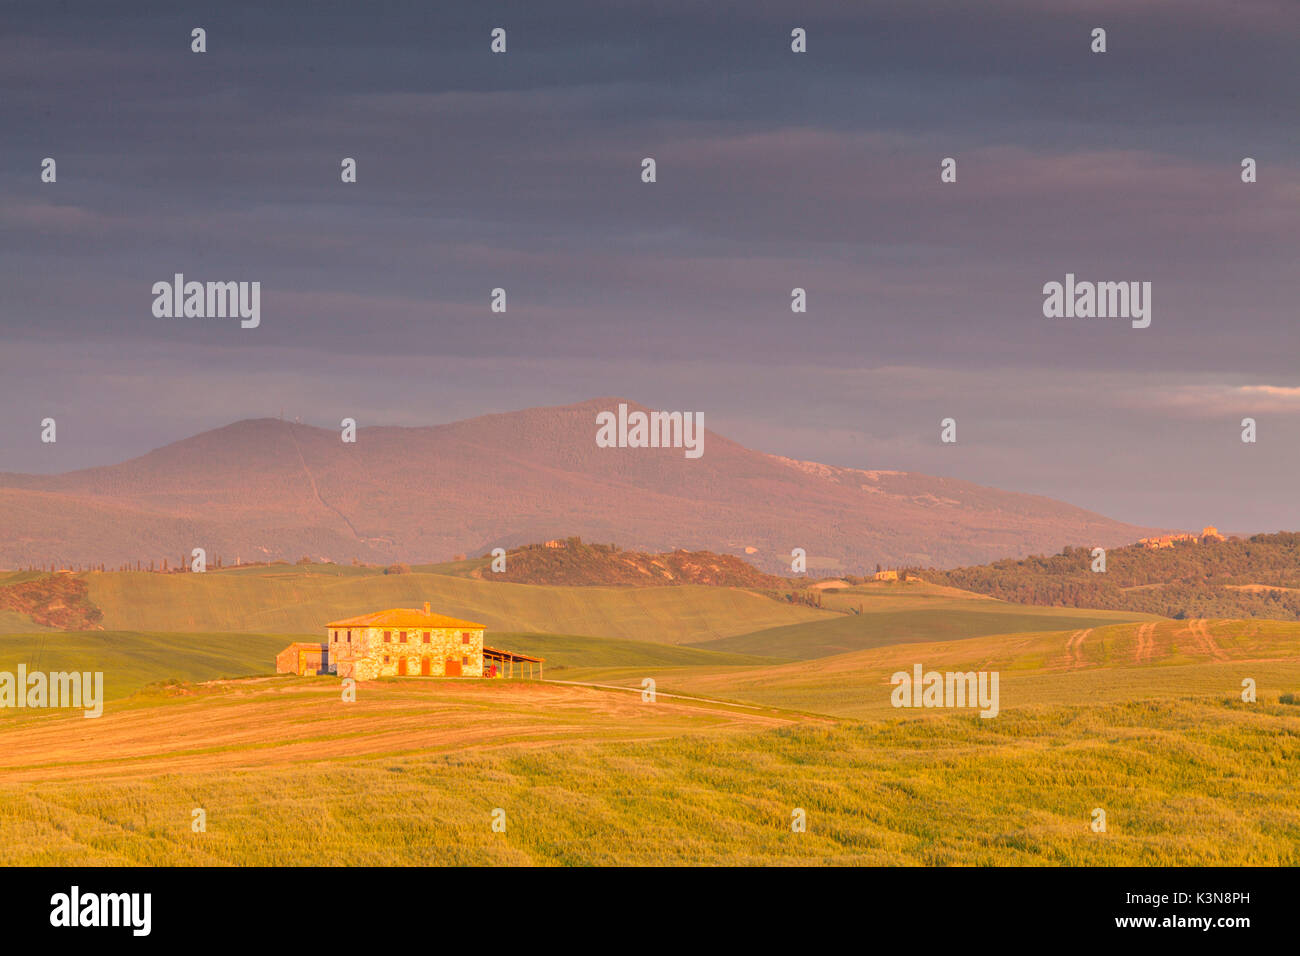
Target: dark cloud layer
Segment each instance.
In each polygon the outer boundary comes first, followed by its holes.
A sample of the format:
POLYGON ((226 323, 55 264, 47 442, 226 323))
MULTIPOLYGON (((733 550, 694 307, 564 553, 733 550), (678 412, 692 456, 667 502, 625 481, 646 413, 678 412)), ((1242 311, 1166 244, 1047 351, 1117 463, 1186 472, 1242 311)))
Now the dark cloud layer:
POLYGON ((8 3, 0 15, 0 345, 4 346, 0 470, 50 470, 115 460, 236 417, 287 410, 327 424, 348 413, 362 420, 414 423, 620 392, 654 404, 714 410, 713 425, 758 448, 843 464, 925 470, 1050 494, 1139 523, 1300 526, 1300 509, 1275 477, 1300 466, 1300 397, 1257 389, 1295 387, 1300 291, 1300 8, 1283 1, 1202 2, 620 3, 8 3), (1041 286, 1066 274, 1154 283, 1153 326, 1042 318, 1041 286), (263 327, 152 317, 150 285, 173 275, 263 282, 263 327), (1257 407, 1268 422, 1258 450, 1234 444, 1237 421, 1257 407), (961 452, 935 447, 938 415, 963 417, 961 452), (57 449, 38 446, 35 422, 58 409, 62 439, 57 449), (790 27, 808 29, 809 54, 789 53, 790 27), (509 54, 488 53, 488 31, 509 30, 509 54), (938 183, 941 157, 958 158, 958 184, 938 183), (507 287, 509 313, 488 313, 488 291, 507 287), (791 287, 808 288, 809 314, 789 313, 791 287), (1239 182, 1241 157, 1259 159, 1260 183, 1239 182), (1091 27, 1107 28, 1110 53, 1088 52, 1091 27), (358 158, 359 183, 339 183, 341 157, 358 158), (41 157, 58 159, 59 183, 39 183, 41 157), (207 28, 209 53, 189 53, 189 30, 207 28), (639 161, 656 157, 660 182, 640 184, 639 161))

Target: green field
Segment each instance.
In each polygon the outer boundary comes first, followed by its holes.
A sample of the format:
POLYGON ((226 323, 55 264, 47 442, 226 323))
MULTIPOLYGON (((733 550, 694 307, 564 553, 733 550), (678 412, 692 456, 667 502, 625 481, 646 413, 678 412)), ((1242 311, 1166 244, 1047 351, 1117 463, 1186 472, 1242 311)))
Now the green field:
POLYGON ((418 607, 429 601, 438 612, 482 623, 491 631, 537 632, 588 635, 673 644, 691 643, 835 616, 833 612, 779 602, 747 590, 699 586, 641 588, 547 587, 482 581, 429 573, 387 574, 337 566, 240 568, 196 574, 105 573, 84 575, 90 600, 104 612, 103 627, 114 630, 195 632, 200 631, 300 634, 322 634, 326 622, 388 607, 418 607))
MULTIPOLYGON (((85 586, 88 600, 103 613, 102 626, 109 631, 253 633, 293 636, 322 635, 326 622, 387 607, 418 607, 427 601, 439 612, 485 624, 490 632, 565 634, 692 646, 713 652, 804 660, 895 643, 953 639, 991 634, 1095 626, 1111 622, 1155 619, 1150 614, 1020 606, 920 582, 879 586, 873 585, 824 592, 822 609, 787 603, 762 592, 723 587, 551 587, 476 580, 425 571, 387 576, 376 569, 333 565, 273 565, 208 571, 204 574, 98 573, 76 575, 85 586)), ((39 631, 25 615, 0 611, 0 634, 39 631)), ((34 574, 0 576, 0 586, 34 574)))
MULTIPOLYGON (((1231 697, 1240 693, 1243 678, 1254 678, 1260 694, 1300 692, 1300 622, 1249 620, 1204 622, 1214 649, 1204 644, 1188 622, 1158 621, 1077 630, 997 635, 954 641, 895 645, 814 660, 755 667, 682 667, 653 674, 662 692, 714 697, 767 706, 855 719, 930 716, 925 710, 895 710, 890 702, 891 676, 920 662, 926 670, 965 672, 973 670, 999 671, 1001 708, 1173 699, 1189 696, 1231 697), (1138 642, 1143 627, 1149 628, 1149 641, 1138 642)), ((646 672, 636 667, 574 668, 572 678, 638 688, 646 672)))
MULTIPOLYGON (((289 641, 277 635, 215 633, 195 634, 115 632, 105 631, 78 632, 48 632, 0 635, 0 670, 14 672, 21 662, 31 671, 103 671, 105 698, 121 698, 155 682, 167 680, 204 681, 221 678, 275 673, 274 657, 289 641)), ((0 721, 14 712, 0 710, 0 721)))
POLYGON ((1016 606, 987 600, 941 598, 932 600, 877 600, 866 604, 861 614, 839 614, 832 618, 772 628, 736 636, 695 643, 690 646, 719 651, 803 659, 818 658, 893 644, 954 640, 986 635, 1095 627, 1122 621, 1159 620, 1154 616, 1134 613, 1016 606))
POLYGON ((544 658, 547 672, 568 671, 577 668, 632 666, 642 668, 718 667, 723 668, 772 664, 780 661, 762 656, 713 651, 678 645, 666 645, 647 642, 571 635, 506 632, 493 632, 491 638, 493 645, 521 653, 544 658))
POLYGON ((109 701, 98 720, 71 711, 7 711, 0 719, 0 858, 2 864, 842 864, 1297 865, 1300 856, 1300 622, 1171 620, 1116 613, 1016 606, 932 586, 867 586, 826 593, 821 611, 727 588, 544 588, 416 574, 283 567, 190 575, 87 575, 87 586, 111 627, 127 619, 198 628, 0 634, 0 668, 103 670, 109 701), (525 626, 490 625, 489 643, 546 658, 546 681, 397 678, 362 683, 349 703, 336 677, 271 676, 274 654, 294 638, 318 640, 322 618, 426 601, 449 613, 525 626), (973 710, 893 708, 890 677, 917 664, 938 671, 997 671, 1000 713, 984 720, 973 710), (807 833, 789 828, 796 807, 807 813, 807 833), (195 808, 207 813, 207 832, 190 831, 195 808), (490 829, 496 807, 508 814, 505 834, 490 829), (1107 812, 1106 833, 1089 828, 1096 808, 1107 812), (1256 682, 1258 701, 1241 699, 1246 678, 1256 682), (500 597, 490 616, 469 606, 500 597), (645 678, 655 680, 656 700, 641 697, 645 678))
MULTIPOLYGON (((157 682, 174 680, 195 682, 275 673, 275 655, 294 640, 317 641, 316 635, 272 635, 229 633, 114 632, 110 631, 48 632, 0 635, 0 670, 13 672, 21 662, 31 671, 103 671, 106 699, 123 698, 157 682)), ((638 668, 707 668, 749 667, 772 662, 766 658, 643 642, 578 636, 505 632, 492 634, 493 645, 544 658, 546 671, 562 677, 574 667, 630 666, 638 668)), ((0 710, 0 720, 14 712, 0 710)))

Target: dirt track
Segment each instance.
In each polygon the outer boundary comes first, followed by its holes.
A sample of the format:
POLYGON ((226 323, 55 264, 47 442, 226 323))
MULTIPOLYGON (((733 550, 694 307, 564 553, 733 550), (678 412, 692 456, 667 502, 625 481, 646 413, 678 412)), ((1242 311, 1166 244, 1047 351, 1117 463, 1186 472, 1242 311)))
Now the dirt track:
POLYGON ((1158 622, 1149 622, 1139 627, 1136 634, 1136 643, 1134 653, 1134 663, 1144 663, 1153 659, 1155 652, 1155 630, 1158 622))
POLYGON ((1080 668, 1088 666, 1088 662, 1083 657, 1083 644, 1094 629, 1090 628, 1074 632, 1067 641, 1066 649, 1067 663, 1071 668, 1080 668))
POLYGON ((1227 660, 1228 656, 1218 645, 1210 633, 1206 619, 1194 619, 1189 622, 1189 631, 1200 651, 1205 654, 1219 660, 1227 660))

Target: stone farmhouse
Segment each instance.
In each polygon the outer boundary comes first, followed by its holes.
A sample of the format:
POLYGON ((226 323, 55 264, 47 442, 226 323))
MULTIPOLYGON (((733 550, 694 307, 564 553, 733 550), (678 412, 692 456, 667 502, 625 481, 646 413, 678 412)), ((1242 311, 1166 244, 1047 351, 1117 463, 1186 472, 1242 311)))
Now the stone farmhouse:
POLYGON ((530 677, 535 663, 540 677, 544 659, 484 646, 485 625, 434 613, 426 602, 422 610, 395 608, 328 623, 325 644, 294 644, 277 656, 277 672, 302 674, 329 673, 366 681, 381 677, 513 677, 516 663, 522 676, 525 665, 530 677))

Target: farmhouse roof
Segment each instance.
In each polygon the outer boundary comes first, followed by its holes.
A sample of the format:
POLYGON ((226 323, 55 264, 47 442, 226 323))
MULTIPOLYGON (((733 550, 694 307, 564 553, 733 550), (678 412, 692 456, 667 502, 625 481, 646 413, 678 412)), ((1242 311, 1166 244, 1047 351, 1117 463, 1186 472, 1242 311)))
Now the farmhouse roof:
POLYGON ((367 627, 451 628, 485 629, 485 625, 434 613, 412 609, 395 608, 331 622, 325 626, 332 628, 367 627))

